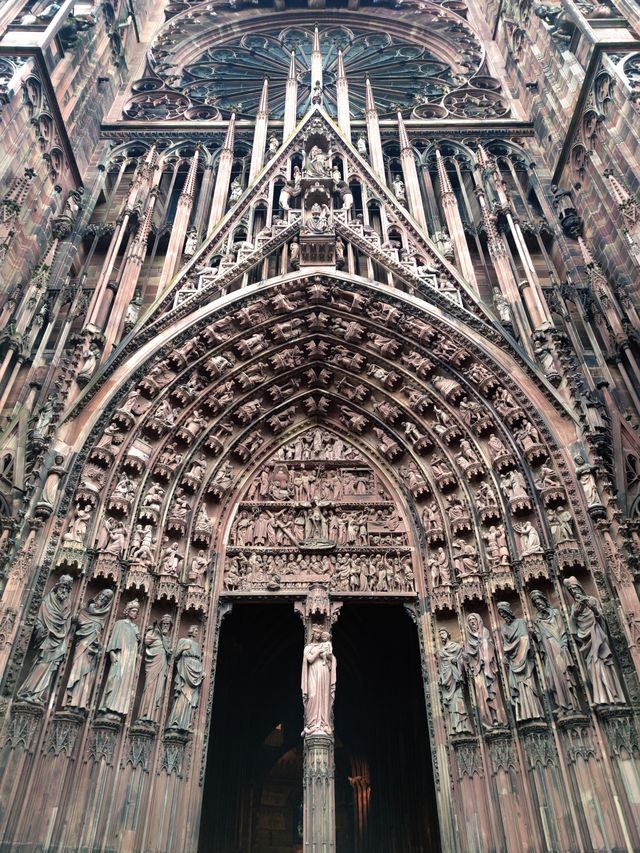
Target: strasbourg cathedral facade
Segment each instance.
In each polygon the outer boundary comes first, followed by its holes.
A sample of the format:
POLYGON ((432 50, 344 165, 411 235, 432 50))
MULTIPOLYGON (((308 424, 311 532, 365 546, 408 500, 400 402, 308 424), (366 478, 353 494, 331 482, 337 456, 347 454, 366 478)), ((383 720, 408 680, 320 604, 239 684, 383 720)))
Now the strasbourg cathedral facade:
POLYGON ((162 853, 374 853, 640 850, 640 275, 640 9, 634 0, 562 0, 553 7, 520 0, 170 0, 4 0, 0 10, 0 847, 4 851, 114 851, 162 853))

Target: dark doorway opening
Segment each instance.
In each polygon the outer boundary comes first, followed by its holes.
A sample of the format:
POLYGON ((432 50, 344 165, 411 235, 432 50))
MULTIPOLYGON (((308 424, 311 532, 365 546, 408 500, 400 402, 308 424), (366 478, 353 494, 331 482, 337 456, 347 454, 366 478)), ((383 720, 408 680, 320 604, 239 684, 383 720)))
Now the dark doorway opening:
POLYGON ((337 853, 429 853, 440 850, 436 804, 418 637, 416 626, 402 605, 372 602, 360 603, 345 602, 333 631, 333 646, 338 666, 336 700, 334 709, 336 741, 344 747, 336 755, 336 791, 337 805, 346 800, 352 805, 348 810, 338 809, 338 819, 345 810, 352 816, 349 837, 338 829, 337 853), (349 762, 347 767, 340 766, 341 761, 349 762))
POLYGON ((267 604, 234 603, 232 612, 225 617, 221 628, 200 837, 201 853, 292 853, 301 847, 302 757, 302 738, 303 719, 300 692, 301 655, 304 642, 303 625, 291 602, 267 604))
MULTIPOLYGON (((436 810, 417 631, 401 604, 346 602, 332 631, 338 678, 335 712, 336 809, 337 853, 425 853, 439 850, 436 810)), ((200 853, 302 853, 302 709, 300 679, 304 635, 302 622, 290 603, 235 603, 221 629, 200 838, 200 853)))

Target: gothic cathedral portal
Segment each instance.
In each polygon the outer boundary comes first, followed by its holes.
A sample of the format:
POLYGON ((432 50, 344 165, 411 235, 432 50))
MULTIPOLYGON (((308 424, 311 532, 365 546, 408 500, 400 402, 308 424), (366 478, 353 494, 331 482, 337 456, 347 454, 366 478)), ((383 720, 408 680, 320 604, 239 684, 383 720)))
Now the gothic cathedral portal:
POLYGON ((640 541, 640 121, 640 13, 635 0, 563 0, 553 7, 529 0, 100 0, 8 0, 0 10, 0 845, 8 853, 602 853, 640 851, 640 602, 638 596, 640 541))

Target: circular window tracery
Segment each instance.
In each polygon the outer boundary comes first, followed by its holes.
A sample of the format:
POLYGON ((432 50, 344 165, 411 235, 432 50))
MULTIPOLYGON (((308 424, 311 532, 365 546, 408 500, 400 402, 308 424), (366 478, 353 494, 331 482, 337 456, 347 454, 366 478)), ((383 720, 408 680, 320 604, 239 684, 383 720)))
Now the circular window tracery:
MULTIPOLYGON (((180 70, 159 64, 157 71, 173 89, 184 93, 191 101, 248 116, 254 116, 257 111, 264 77, 269 77, 269 111, 272 118, 281 118, 284 112, 285 89, 292 55, 294 53, 298 91, 298 113, 302 113, 311 105, 311 58, 313 39, 313 27, 288 27, 276 33, 245 34, 224 45, 207 48, 196 61, 184 65, 180 70)), ((324 106, 332 115, 337 113, 335 82, 337 76, 338 52, 342 51, 348 83, 351 112, 355 117, 364 113, 366 77, 370 78, 380 115, 393 114, 398 110, 409 110, 424 104, 439 102, 468 79, 466 75, 454 74, 449 64, 436 57, 427 47, 410 43, 388 33, 367 31, 343 26, 323 28, 319 33, 323 62, 324 106)))

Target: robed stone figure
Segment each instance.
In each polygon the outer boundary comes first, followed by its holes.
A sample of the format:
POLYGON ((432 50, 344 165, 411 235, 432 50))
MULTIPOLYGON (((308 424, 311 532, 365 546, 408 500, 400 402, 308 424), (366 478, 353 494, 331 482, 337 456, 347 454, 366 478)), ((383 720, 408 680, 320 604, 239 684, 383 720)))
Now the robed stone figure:
POLYGON ((197 626, 192 626, 188 632, 188 636, 179 640, 175 652, 175 666, 176 670, 174 686, 174 702, 167 723, 167 728, 186 732, 191 731, 192 716, 198 704, 201 686, 204 678, 201 647, 197 641, 199 630, 197 626))
POLYGON ((144 638, 144 668, 145 674, 144 687, 137 719, 154 722, 158 722, 160 718, 162 709, 162 701, 169 668, 169 659, 171 655, 169 640, 172 624, 172 618, 168 615, 164 615, 159 622, 147 628, 144 638))
POLYGON ((336 682, 336 665, 329 633, 314 625, 311 632, 310 642, 304 647, 301 684, 304 708, 304 735, 313 734, 332 734, 332 712, 336 682))
POLYGON ((508 602, 502 601, 497 603, 497 609, 505 623, 501 630, 503 641, 504 656, 507 669, 512 702, 517 722, 540 718, 544 716, 535 684, 535 661, 527 622, 523 619, 515 616, 508 602))
POLYGON ((138 600, 132 600, 125 607, 122 619, 116 621, 106 650, 110 657, 110 666, 105 688, 103 700, 100 710, 124 716, 129 712, 136 672, 136 664, 139 636, 139 631, 135 622, 139 614, 140 606, 138 600))
POLYGON ((47 701, 51 685, 67 649, 67 640, 71 619, 71 605, 68 599, 72 586, 72 576, 62 575, 58 581, 42 601, 35 624, 32 641, 37 650, 37 654, 30 671, 18 692, 18 698, 39 704, 43 704, 47 701))
POLYGON ((570 614, 571 627, 578 640, 580 652, 585 662, 591 682, 594 705, 618 704, 625 702, 624 694, 616 671, 612 654, 605 628, 604 618, 598 601, 595 597, 587 595, 582 586, 575 577, 568 577, 563 584, 573 599, 570 614))
POLYGON ((480 614, 473 612, 468 614, 466 619, 467 637, 464 653, 466 669, 471 677, 482 724, 486 728, 503 725, 507 722, 498 680, 498 666, 493 639, 480 614))
POLYGON ((580 708, 571 671, 573 665, 569 649, 568 633, 562 616, 559 610, 551 605, 544 593, 539 590, 533 590, 529 596, 536 610, 535 628, 542 656, 547 684, 557 706, 565 712, 575 711, 580 708))
POLYGON ((450 730, 452 734, 463 734, 472 732, 464 695, 464 671, 463 652, 461 644, 453 640, 447 630, 440 629, 439 634, 442 646, 439 652, 439 683, 444 707, 447 713, 450 730))
POLYGON ((113 604, 114 593, 110 588, 99 592, 81 611, 77 619, 75 634, 75 645, 72 665, 67 684, 65 705, 86 710, 89 706, 98 659, 101 649, 100 640, 105 622, 113 604))

